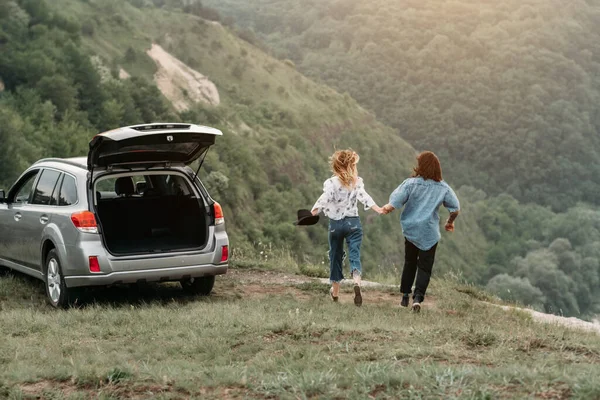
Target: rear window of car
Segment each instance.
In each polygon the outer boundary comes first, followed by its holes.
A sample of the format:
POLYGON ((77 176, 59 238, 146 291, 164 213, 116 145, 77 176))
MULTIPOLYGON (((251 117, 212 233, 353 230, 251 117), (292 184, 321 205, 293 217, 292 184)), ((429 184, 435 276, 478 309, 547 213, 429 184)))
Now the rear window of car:
POLYGON ((101 178, 96 184, 96 196, 98 200, 114 198, 124 196, 141 197, 173 195, 186 196, 195 195, 187 179, 183 176, 175 174, 155 174, 147 175, 137 174, 128 176, 101 178), (118 183, 118 179, 125 180, 132 180, 134 185, 128 184, 123 186, 133 187, 133 193, 121 193, 117 191, 118 183))
POLYGON ((56 189, 57 184, 61 173, 54 170, 44 169, 36 187, 32 201, 32 204, 43 205, 49 205, 53 194, 56 189))
POLYGON ((77 203, 78 201, 76 182, 74 178, 68 175, 65 175, 62 184, 59 197, 59 206, 69 206, 77 203))

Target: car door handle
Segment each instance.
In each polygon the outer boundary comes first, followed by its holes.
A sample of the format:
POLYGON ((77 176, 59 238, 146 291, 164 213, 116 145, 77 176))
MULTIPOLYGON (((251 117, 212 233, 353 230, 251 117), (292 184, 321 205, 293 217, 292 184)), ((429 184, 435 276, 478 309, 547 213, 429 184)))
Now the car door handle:
POLYGON ((22 214, 20 213, 16 213, 14 216, 15 221, 18 221, 22 218, 22 214))
POLYGON ((44 224, 48 223, 49 219, 49 217, 45 215, 44 215, 40 217, 40 223, 44 224))

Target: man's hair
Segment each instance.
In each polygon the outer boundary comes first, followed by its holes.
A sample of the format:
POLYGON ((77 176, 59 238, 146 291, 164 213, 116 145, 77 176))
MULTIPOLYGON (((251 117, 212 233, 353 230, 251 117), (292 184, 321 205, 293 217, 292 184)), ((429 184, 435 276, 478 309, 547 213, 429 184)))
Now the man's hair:
POLYGON ((413 170, 413 177, 421 177, 426 180, 431 179, 437 182, 443 181, 442 175, 442 171, 440 162, 437 156, 433 152, 429 151, 424 151, 417 156, 417 166, 413 170))

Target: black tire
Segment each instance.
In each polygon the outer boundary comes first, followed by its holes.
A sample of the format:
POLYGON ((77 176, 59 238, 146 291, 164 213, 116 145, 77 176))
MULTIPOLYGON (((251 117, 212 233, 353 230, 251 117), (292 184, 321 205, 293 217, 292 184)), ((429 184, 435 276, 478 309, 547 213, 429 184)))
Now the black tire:
POLYGON ((44 270, 44 279, 48 303, 53 307, 64 309, 69 307, 70 303, 69 290, 66 285, 57 251, 53 248, 48 254, 45 261, 44 270))
POLYGON ((5 267, 0 265, 0 277, 2 277, 7 276, 11 274, 11 272, 10 268, 5 267))
POLYGON ((197 295, 206 296, 210 295, 214 285, 215 281, 215 276, 206 276, 204 277, 196 278, 192 278, 188 280, 181 281, 181 285, 183 289, 187 292, 191 294, 197 295))

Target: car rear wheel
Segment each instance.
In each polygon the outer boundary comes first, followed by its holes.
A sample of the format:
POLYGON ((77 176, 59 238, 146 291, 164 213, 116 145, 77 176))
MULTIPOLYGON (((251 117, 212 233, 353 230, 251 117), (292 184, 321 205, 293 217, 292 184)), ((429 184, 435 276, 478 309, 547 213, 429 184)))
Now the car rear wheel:
POLYGON ((204 276, 206 277, 193 278, 181 281, 182 288, 188 293, 197 295, 206 296, 210 295, 214 285, 215 281, 215 276, 204 276))
POLYGON ((59 258, 57 252, 53 249, 48 254, 46 258, 45 273, 46 291, 48 303, 56 308, 67 308, 69 304, 69 292, 66 286, 59 258))

